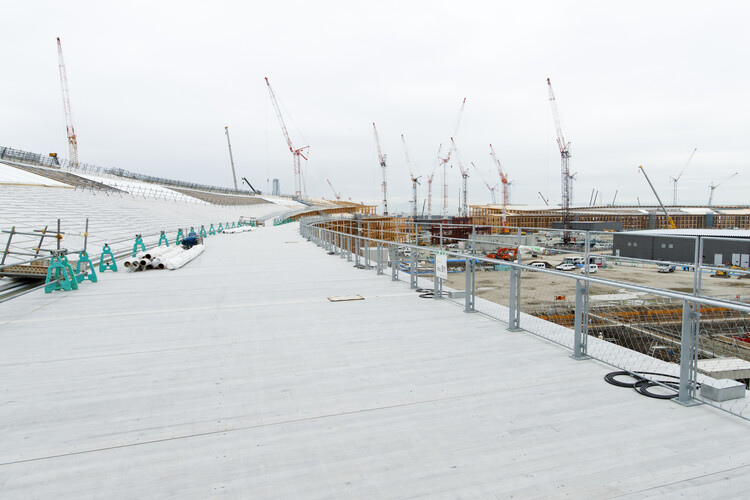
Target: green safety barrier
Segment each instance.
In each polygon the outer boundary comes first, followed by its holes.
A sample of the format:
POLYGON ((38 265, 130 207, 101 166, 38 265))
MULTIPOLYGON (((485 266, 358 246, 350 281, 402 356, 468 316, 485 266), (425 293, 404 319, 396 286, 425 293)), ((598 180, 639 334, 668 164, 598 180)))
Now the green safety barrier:
POLYGON ((103 272, 107 270, 112 270, 113 272, 117 272, 117 268, 116 261, 112 252, 109 246, 105 242, 100 258, 99 272, 103 272), (109 256, 110 260, 107 262, 105 262, 105 256, 109 256))
POLYGON ((145 252, 146 250, 145 245, 140 234, 136 234, 135 237, 135 242, 133 248, 132 257, 136 257, 138 247, 140 246, 141 250, 141 251, 145 252))
POLYGON ((208 233, 210 235, 215 235, 216 233, 216 231, 213 224, 211 224, 208 233))
POLYGON ((95 284, 98 280, 93 263, 86 252, 82 250, 79 254, 78 261, 76 265, 76 270, 75 274, 79 283, 87 279, 95 284))
POLYGON ((165 234, 165 231, 161 231, 161 233, 158 245, 156 246, 160 246, 162 245, 162 241, 168 248, 169 245, 168 240, 165 234))
POLYGON ((50 293, 57 290, 69 291, 78 289, 78 282, 69 261, 65 255, 61 255, 52 257, 47 273, 45 288, 45 293, 50 293))
POLYGON ((275 219, 273 223, 274 227, 275 226, 286 224, 289 223, 294 222, 294 220, 290 218, 285 218, 287 219, 275 219))
POLYGON ((184 237, 182 229, 180 228, 177 233, 176 240, 175 244, 177 245, 180 244, 180 243, 184 237))
POLYGON ((218 232, 222 232, 224 228, 223 227, 222 223, 219 223, 218 230, 218 232))
POLYGON ((200 235, 202 238, 206 238, 207 236, 206 230, 203 224, 202 226, 201 224, 200 235))

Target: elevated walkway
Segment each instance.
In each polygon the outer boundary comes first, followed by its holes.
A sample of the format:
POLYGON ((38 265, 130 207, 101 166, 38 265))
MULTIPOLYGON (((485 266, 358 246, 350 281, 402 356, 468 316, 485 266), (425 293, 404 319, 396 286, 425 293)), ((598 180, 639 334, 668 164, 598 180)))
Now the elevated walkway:
POLYGON ((359 268, 337 256, 332 256, 299 237, 296 224, 209 238, 206 252, 180 271, 106 274, 100 282, 66 295, 34 293, 0 305, 0 364, 4 381, 0 481, 3 498, 79 498, 87 496, 226 498, 559 498, 740 497, 750 488, 750 435, 747 422, 705 406, 688 408, 613 387, 601 379, 611 368, 595 361, 572 361, 563 348, 522 332, 508 333, 504 324, 479 314, 467 314, 450 301, 421 299, 404 284, 359 268), (357 294, 365 300, 332 302, 327 297, 357 294))

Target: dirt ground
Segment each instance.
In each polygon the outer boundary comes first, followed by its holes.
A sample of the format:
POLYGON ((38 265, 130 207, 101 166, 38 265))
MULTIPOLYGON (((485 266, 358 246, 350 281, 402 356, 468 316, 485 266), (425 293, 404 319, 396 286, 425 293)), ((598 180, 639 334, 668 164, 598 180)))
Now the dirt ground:
MULTIPOLYGON (((659 273, 655 266, 634 266, 627 264, 613 265, 608 261, 606 268, 599 268, 596 277, 656 288, 661 288, 679 292, 693 293, 694 272, 684 271, 678 267, 673 273, 659 273)), ((547 273, 534 271, 525 271, 522 276, 522 305, 533 306, 562 300, 574 302, 576 281, 574 277, 580 276, 581 269, 567 272, 568 277, 556 276, 547 273)), ((702 295, 733 300, 750 300, 750 279, 711 277, 709 272, 704 272, 701 285, 702 295)), ((499 303, 508 304, 509 271, 478 270, 474 279, 477 296, 499 303)), ((626 289, 592 284, 590 292, 592 300, 627 300, 643 298, 654 298, 651 294, 635 293, 626 289)), ((464 273, 450 273, 446 286, 460 290, 464 289, 465 277, 464 273)), ((533 261, 545 261, 557 266, 562 260, 560 256, 542 258, 533 261)))

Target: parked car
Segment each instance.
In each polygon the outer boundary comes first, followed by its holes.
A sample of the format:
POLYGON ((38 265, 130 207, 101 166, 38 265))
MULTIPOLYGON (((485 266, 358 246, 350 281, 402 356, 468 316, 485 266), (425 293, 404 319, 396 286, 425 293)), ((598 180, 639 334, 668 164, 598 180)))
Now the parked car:
POLYGON ((559 265, 555 268, 558 270, 565 271, 571 271, 577 268, 576 267, 575 265, 571 263, 564 263, 559 265))
MULTIPOLYGON (((589 264, 588 269, 589 267, 589 274, 593 274, 598 272, 598 266, 595 264, 589 264)), ((581 273, 585 274, 586 272, 586 267, 582 267, 584 268, 581 268, 581 273)))
POLYGON ((659 264, 656 270, 660 273, 670 273, 675 271, 676 267, 675 265, 662 264, 659 264))

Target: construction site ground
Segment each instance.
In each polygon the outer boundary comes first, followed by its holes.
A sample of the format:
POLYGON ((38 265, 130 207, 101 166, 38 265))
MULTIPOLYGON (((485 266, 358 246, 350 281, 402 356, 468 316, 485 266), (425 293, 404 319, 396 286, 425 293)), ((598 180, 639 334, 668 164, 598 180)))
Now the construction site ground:
MULTIPOLYGON (((672 273, 658 273, 656 265, 636 266, 623 263, 614 265, 609 261, 605 267, 599 267, 596 277, 626 282, 647 287, 660 288, 687 293, 693 293, 694 274, 692 270, 686 271, 679 267, 672 273)), ((575 300, 576 277, 581 275, 581 267, 565 273, 570 277, 555 276, 545 272, 525 271, 522 277, 522 305, 527 306, 534 306, 562 300, 571 302, 575 300)), ((705 271, 701 281, 701 294, 707 296, 736 300, 745 300, 750 297, 750 279, 739 279, 735 274, 727 278, 715 277, 705 271)), ((475 283, 477 296, 496 302, 507 303, 508 295, 508 271, 478 270, 475 283)), ((592 300, 607 300, 610 295, 612 300, 625 300, 654 298, 650 294, 634 293, 625 289, 592 284, 591 289, 592 300)), ((463 273, 450 274, 446 286, 458 289, 464 289, 465 277, 463 273)), ((562 256, 538 258, 531 259, 525 255, 521 262, 546 261, 554 267, 562 262, 562 256)))

